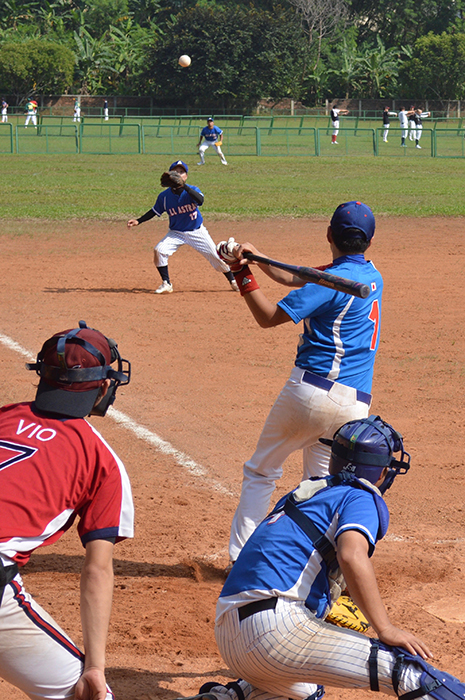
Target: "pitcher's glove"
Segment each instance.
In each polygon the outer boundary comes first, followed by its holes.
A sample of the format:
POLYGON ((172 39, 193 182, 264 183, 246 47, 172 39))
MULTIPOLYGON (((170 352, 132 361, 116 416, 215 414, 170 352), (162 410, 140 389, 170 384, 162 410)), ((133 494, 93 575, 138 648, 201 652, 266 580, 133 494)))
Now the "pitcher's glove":
POLYGON ((179 189, 184 187, 184 181, 182 177, 178 172, 173 170, 174 171, 165 171, 161 176, 160 180, 162 187, 175 189, 179 189))
POLYGON ((341 627, 346 627, 360 632, 364 632, 368 630, 370 626, 364 615, 349 596, 340 596, 335 602, 325 619, 326 621, 341 627))

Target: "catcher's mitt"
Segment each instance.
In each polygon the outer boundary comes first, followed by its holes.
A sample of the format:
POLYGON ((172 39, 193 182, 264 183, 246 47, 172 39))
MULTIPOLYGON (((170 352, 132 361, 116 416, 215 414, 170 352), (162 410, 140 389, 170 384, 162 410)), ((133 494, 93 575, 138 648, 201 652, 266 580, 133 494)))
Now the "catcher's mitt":
POLYGON ((162 187, 168 188, 169 187, 173 189, 178 189, 183 187, 185 183, 182 177, 178 172, 173 170, 174 171, 165 171, 161 176, 160 180, 162 187))
POLYGON ((340 596, 335 602, 325 619, 326 621, 341 627, 346 627, 360 632, 364 632, 368 630, 370 626, 363 614, 349 596, 340 596))

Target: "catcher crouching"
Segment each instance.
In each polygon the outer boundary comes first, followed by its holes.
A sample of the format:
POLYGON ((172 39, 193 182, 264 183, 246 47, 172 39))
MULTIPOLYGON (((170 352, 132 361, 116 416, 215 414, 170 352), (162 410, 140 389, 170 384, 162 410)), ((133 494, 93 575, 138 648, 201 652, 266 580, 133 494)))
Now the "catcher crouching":
POLYGON ((390 516, 383 496, 399 474, 406 474, 410 467, 410 457, 404 449, 402 435, 377 415, 344 424, 332 437, 329 476, 304 481, 293 491, 282 498, 246 542, 231 570, 217 603, 215 635, 222 658, 239 680, 222 685, 212 681, 202 686, 195 700, 281 700, 316 700, 324 695, 324 686, 370 689, 409 700, 422 697, 437 700, 457 700, 465 697, 465 684, 429 664, 431 653, 427 645, 413 634, 392 624, 381 598, 371 560, 376 544, 386 534, 390 516), (325 620, 340 591, 341 575, 345 580, 351 596, 377 635, 373 639, 352 629, 341 629, 325 620))

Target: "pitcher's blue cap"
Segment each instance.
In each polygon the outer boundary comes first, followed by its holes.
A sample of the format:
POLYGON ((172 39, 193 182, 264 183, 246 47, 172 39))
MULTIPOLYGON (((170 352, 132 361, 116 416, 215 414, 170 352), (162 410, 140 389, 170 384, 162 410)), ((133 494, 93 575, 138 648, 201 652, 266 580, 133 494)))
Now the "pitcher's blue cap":
POLYGON ((351 201, 338 206, 333 215, 330 224, 332 231, 337 234, 343 234, 346 229, 357 229, 360 233, 351 231, 348 235, 352 238, 362 238, 369 242, 375 233, 375 218, 370 208, 366 205, 357 201, 351 201))
POLYGON ((180 160, 177 161, 171 164, 169 170, 173 170, 176 166, 182 166, 187 174, 188 170, 188 167, 186 163, 180 160))

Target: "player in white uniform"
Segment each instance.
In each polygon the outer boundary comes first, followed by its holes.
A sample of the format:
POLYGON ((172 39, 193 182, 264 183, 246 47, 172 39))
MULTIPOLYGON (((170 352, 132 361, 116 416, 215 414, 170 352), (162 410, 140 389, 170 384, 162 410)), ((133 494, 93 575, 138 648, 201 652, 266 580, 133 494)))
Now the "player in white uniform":
POLYGON ((9 106, 5 99, 2 99, 2 111, 1 109, 2 117, 2 123, 7 123, 8 121, 7 111, 9 106))
POLYGON ((432 655, 427 645, 413 634, 392 624, 380 595, 371 559, 377 542, 385 536, 390 516, 383 495, 397 475, 409 469, 409 455, 404 452, 402 436, 377 416, 344 424, 335 434, 331 450, 330 476, 316 481, 305 481, 293 492, 282 498, 249 539, 227 578, 217 604, 215 634, 219 650, 226 664, 240 679, 225 685, 209 682, 201 687, 196 700, 315 700, 324 694, 324 685, 336 688, 370 689, 409 700, 420 697, 442 700, 458 700, 465 695, 465 684, 431 666, 427 661, 432 655), (342 629, 325 621, 332 599, 333 580, 342 572, 351 596, 370 622, 378 637, 373 639, 348 629, 342 629))
MULTIPOLYGON (((338 427, 349 420, 367 416, 371 402, 371 389, 375 357, 379 342, 383 280, 371 261, 365 260, 364 253, 370 245, 375 231, 375 218, 370 208, 361 202, 352 201, 340 205, 334 213, 327 231, 333 262, 323 268, 336 275, 367 284, 372 291, 366 299, 361 299, 314 284, 308 284, 291 274, 266 265, 258 265, 268 276, 284 285, 298 287, 276 304, 269 301, 262 292, 248 267, 240 267, 235 277, 249 309, 260 326, 268 328, 288 322, 303 323, 294 369, 269 413, 253 455, 244 465, 241 498, 232 522, 229 549, 231 562, 235 561, 240 550, 254 529, 266 515, 276 482, 282 475, 282 466, 289 455, 298 450, 303 450, 303 477, 322 476, 327 473, 330 452, 328 447, 321 444, 318 438, 331 436, 338 427)), ((243 251, 259 252, 248 243, 238 247, 235 254, 240 256, 243 251)))
POLYGON ((81 321, 77 329, 62 331, 45 342, 35 363, 26 365, 40 376, 35 401, 3 406, 0 410, 0 677, 19 688, 32 700, 55 700, 67 698, 78 700, 114 700, 105 680, 105 646, 110 615, 113 585, 112 555, 115 543, 133 535, 134 512, 130 483, 122 462, 92 425, 84 419, 88 414, 103 415, 114 399, 118 384, 129 382, 130 366, 120 355, 115 342, 81 321), (26 564, 34 550, 57 541, 76 520, 85 555, 80 581, 83 653, 24 588, 18 569, 26 564), (117 361, 117 371, 110 366, 117 361))
POLYGON ((339 115, 345 115, 349 114, 349 110, 344 110, 334 107, 330 110, 330 116, 332 121, 332 125, 333 129, 332 134, 332 139, 331 144, 338 144, 337 140, 337 136, 339 132, 339 115))
POLYGON ((411 113, 406 111, 404 106, 402 106, 398 114, 400 124, 401 132, 401 147, 406 147, 406 140, 408 133, 408 115, 411 113))
POLYGON ((80 103, 78 99, 75 100, 74 109, 74 113, 73 122, 80 122, 81 120, 81 110, 80 103))
POLYGON ((104 119, 105 121, 109 120, 109 117, 108 102, 106 98, 104 101, 103 114, 104 112, 104 119))
POLYGON ((416 128, 415 113, 415 107, 413 104, 407 114, 408 116, 408 132, 409 140, 414 141, 415 137, 416 128))
POLYGON ((223 131, 216 126, 212 118, 207 118, 207 126, 202 129, 197 146, 201 160, 198 165, 205 165, 205 152, 210 146, 214 147, 223 165, 227 165, 226 159, 221 149, 223 131), (203 138, 206 141, 202 144, 203 138))
POLYGON ((185 162, 178 160, 171 164, 170 171, 175 171, 180 174, 184 182, 183 186, 177 189, 169 188, 160 193, 154 206, 138 219, 130 219, 126 225, 131 228, 151 219, 155 216, 159 217, 166 211, 169 216, 169 230, 167 234, 154 248, 154 263, 163 281, 154 293, 158 294, 173 293, 173 287, 170 280, 168 268, 169 257, 182 245, 188 245, 205 257, 215 270, 223 273, 228 280, 233 291, 239 291, 233 275, 228 265, 218 256, 215 244, 203 223, 203 218, 198 208, 203 204, 204 196, 198 187, 187 184, 188 167, 185 162))

